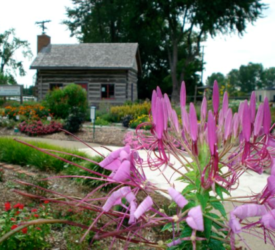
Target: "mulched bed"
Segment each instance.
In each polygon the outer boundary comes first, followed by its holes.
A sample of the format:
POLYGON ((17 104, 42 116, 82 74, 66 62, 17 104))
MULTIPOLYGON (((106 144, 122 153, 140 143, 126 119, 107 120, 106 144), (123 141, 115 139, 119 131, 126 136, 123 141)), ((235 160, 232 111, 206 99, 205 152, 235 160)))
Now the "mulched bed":
MULTIPOLYGON (((75 136, 87 142, 96 143, 100 144, 105 145, 124 146, 123 142, 124 136, 130 130, 121 126, 108 126, 96 127, 95 130, 95 134, 93 134, 93 129, 92 127, 88 127, 86 126, 91 124, 90 123, 86 123, 80 130, 79 132, 75 133, 75 136)), ((58 132, 60 133, 56 133, 48 135, 39 135, 38 137, 50 139, 63 140, 71 141, 69 140, 76 140, 69 135, 68 135, 64 132, 58 132)), ((29 137, 28 135, 18 132, 14 132, 14 129, 0 128, 0 135, 13 136, 24 136, 29 137)))

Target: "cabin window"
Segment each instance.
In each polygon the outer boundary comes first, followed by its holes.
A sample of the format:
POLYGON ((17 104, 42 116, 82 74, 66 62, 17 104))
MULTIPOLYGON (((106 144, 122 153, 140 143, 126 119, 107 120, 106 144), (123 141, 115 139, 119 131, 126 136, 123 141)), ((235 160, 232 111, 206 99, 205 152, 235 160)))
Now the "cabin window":
POLYGON ((260 94, 259 96, 259 102, 263 101, 262 100, 262 96, 260 94))
POLYGON ((114 88, 115 90, 114 84, 102 84, 101 87, 101 98, 114 99, 115 97, 114 88))
POLYGON ((50 91, 54 90, 55 89, 63 88, 63 84, 59 83, 54 83, 50 84, 50 91))

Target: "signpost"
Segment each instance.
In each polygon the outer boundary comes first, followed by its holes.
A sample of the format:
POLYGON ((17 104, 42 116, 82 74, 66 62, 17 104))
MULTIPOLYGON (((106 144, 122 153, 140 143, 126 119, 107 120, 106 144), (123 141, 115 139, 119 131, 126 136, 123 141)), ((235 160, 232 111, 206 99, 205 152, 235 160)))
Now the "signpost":
POLYGON ((91 106, 90 111, 90 115, 91 121, 93 124, 93 139, 95 139, 95 126, 96 112, 96 106, 91 106))
POLYGON ((18 96, 20 96, 20 102, 22 105, 23 101, 23 91, 22 87, 24 86, 18 85, 0 85, 0 97, 18 96))

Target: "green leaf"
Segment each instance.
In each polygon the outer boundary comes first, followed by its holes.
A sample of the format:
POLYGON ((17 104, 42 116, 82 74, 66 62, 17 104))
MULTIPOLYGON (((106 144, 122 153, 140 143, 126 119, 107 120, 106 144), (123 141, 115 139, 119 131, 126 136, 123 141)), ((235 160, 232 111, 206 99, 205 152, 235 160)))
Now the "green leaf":
POLYGON ((211 233, 212 223, 211 219, 204 217, 204 227, 205 237, 209 240, 211 233))
POLYGON ((190 184, 186 186, 182 191, 182 195, 184 195, 188 193, 193 190, 196 190, 196 185, 192 184, 190 184))
POLYGON ((186 176, 190 179, 195 182, 196 178, 196 174, 195 171, 191 171, 185 174, 185 176, 186 176))
POLYGON ((209 194, 210 193, 206 192, 202 194, 198 193, 196 195, 197 198, 200 203, 201 207, 202 205, 202 210, 205 211, 206 206, 209 199, 209 194))
POLYGON ((231 194, 225 189, 225 188, 218 185, 216 185, 216 192, 219 197, 223 200, 223 193, 225 193, 229 195, 231 194))
POLYGON ((168 230, 172 228, 172 223, 167 223, 169 224, 164 225, 162 229, 161 230, 162 232, 168 230))
POLYGON ((222 217, 223 215, 226 219, 226 212, 224 208, 224 207, 220 201, 213 201, 209 203, 211 204, 211 205, 222 214, 222 217))

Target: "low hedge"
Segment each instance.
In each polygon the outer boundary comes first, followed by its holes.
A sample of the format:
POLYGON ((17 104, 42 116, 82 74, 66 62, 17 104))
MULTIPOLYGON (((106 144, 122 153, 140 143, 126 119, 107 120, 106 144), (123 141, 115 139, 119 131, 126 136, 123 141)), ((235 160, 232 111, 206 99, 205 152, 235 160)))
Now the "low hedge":
MULTIPOLYGON (((18 142, 10 138, 0 137, 0 162, 3 162, 13 164, 17 164, 23 166, 32 166, 37 168, 43 171, 52 171, 56 173, 62 172, 62 174, 69 175, 77 175, 94 176, 94 175, 77 167, 67 163, 54 157, 18 142)), ((72 150, 65 148, 55 146, 45 143, 30 141, 28 139, 27 143, 43 149, 53 150, 72 154, 91 159, 94 161, 99 162, 104 158, 98 156, 94 157, 90 157, 86 154, 77 150, 72 150)), ((108 175, 110 174, 110 171, 104 169, 95 164, 78 158, 79 157, 62 154, 57 154, 57 155, 66 159, 66 160, 74 162, 80 165, 103 174, 108 175)), ((90 186, 97 186, 103 183, 97 180, 91 180, 77 179, 77 181, 90 186)))

